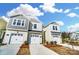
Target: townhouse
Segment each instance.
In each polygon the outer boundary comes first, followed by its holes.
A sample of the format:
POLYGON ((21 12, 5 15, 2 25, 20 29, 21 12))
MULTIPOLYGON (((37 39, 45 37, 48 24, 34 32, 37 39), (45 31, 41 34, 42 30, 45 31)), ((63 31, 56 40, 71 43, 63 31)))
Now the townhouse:
POLYGON ((41 25, 43 25, 41 21, 36 17, 27 15, 17 14, 19 15, 14 15, 9 17, 9 21, 10 20, 7 25, 6 30, 5 37, 4 35, 3 43, 8 44, 23 44, 24 42, 25 41, 26 41, 30 44, 38 44, 45 43, 45 41, 51 42, 52 41, 56 41, 57 43, 61 43, 62 42, 61 37, 60 27, 59 24, 58 24, 55 22, 53 22, 49 24, 43 28, 43 26, 41 25))
POLYGON ((45 26, 43 30, 45 34, 44 37, 45 35, 45 41, 50 43, 51 42, 57 42, 57 44, 63 43, 62 42, 60 29, 60 25, 59 24, 55 22, 52 22, 50 23, 46 26, 45 26))
POLYGON ((70 33, 70 38, 73 40, 79 40, 79 32, 77 31, 78 32, 74 32, 70 33))
POLYGON ((27 16, 19 14, 18 15, 10 16, 9 18, 10 20, 8 24, 7 24, 5 37, 4 38, 3 43, 8 44, 23 44, 24 42, 25 41, 26 41, 31 44, 38 44, 42 43, 42 25, 41 21, 38 21, 40 20, 36 17, 31 16, 27 16))

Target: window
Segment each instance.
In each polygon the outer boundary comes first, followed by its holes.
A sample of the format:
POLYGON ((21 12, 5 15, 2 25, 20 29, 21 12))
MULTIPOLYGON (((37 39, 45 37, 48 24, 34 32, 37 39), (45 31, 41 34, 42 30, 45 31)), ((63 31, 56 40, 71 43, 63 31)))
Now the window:
POLYGON ((23 34, 18 34, 18 36, 23 36, 23 34))
POLYGON ((57 31, 57 26, 55 26, 55 27, 57 31))
POLYGON ((22 26, 24 26, 24 21, 22 21, 22 26))
POLYGON ((37 24, 34 24, 34 29, 38 28, 37 27, 37 24))
POLYGON ((17 25, 21 25, 21 20, 18 20, 17 23, 17 25))
POLYGON ((9 34, 5 34, 8 36, 9 36, 9 34))
POLYGON ((16 18, 13 23, 14 26, 16 23, 16 18))
POLYGON ((55 26, 53 26, 53 30, 55 30, 55 26))
POLYGON ((53 30, 57 30, 57 26, 53 26, 53 30))

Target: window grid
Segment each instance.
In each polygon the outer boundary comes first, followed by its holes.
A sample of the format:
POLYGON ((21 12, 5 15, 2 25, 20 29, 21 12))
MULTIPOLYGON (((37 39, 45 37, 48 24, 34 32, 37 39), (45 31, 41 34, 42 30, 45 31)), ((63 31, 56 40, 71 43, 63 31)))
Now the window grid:
POLYGON ((57 30, 57 26, 53 26, 53 30, 57 30))
POLYGON ((24 20, 20 20, 14 19, 12 25, 15 26, 24 26, 25 24, 24 25, 24 20))
POLYGON ((34 24, 34 29, 38 28, 37 27, 37 24, 34 24))

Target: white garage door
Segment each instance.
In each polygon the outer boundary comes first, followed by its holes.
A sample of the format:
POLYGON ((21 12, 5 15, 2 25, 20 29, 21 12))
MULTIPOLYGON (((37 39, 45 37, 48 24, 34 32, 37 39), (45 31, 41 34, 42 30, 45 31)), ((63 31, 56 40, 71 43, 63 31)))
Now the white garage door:
POLYGON ((42 39, 41 35, 37 34, 31 34, 30 36, 30 40, 31 42, 29 43, 34 44, 38 44, 42 43, 42 39))
POLYGON ((23 39, 23 34, 13 34, 12 33, 11 40, 10 44, 18 44, 22 43, 23 39))
POLYGON ((55 42, 60 43, 60 38, 58 37, 53 37, 53 41, 57 41, 55 42))

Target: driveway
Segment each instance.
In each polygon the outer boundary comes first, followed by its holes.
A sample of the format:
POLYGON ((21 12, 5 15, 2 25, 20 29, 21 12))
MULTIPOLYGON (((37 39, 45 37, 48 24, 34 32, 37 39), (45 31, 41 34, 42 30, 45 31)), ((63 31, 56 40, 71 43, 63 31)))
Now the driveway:
POLYGON ((33 55, 59 55, 57 53, 47 48, 42 45, 38 44, 31 44, 30 47, 30 54, 33 55))
POLYGON ((16 55, 19 50, 21 45, 19 44, 13 44, 9 45, 5 45, 0 47, 0 55, 16 55))

